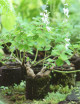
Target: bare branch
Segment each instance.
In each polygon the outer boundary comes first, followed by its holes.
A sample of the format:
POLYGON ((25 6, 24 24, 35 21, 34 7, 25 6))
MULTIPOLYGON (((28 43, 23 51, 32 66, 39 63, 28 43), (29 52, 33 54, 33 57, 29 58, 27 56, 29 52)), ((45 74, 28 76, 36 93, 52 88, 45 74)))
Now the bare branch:
POLYGON ((40 63, 47 59, 48 58, 52 56, 53 55, 50 55, 45 58, 33 64, 35 65, 32 66, 35 66, 40 63))

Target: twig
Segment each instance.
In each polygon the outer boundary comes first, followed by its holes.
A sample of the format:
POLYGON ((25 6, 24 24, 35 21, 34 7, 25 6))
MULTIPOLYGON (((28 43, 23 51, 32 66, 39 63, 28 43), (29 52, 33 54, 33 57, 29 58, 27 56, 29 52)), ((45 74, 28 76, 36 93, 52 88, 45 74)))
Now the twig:
POLYGON ((22 65, 22 62, 17 58, 14 59, 17 61, 22 65))
POLYGON ((32 62, 35 63, 38 55, 38 49, 37 49, 34 61, 32 62))

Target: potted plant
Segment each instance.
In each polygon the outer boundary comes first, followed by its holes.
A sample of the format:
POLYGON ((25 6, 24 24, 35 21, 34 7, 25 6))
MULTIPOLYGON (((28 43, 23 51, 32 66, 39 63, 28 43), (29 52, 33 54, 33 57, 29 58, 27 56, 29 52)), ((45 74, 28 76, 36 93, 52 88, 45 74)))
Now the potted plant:
POLYGON ((19 17, 15 27, 12 31, 9 32, 4 34, 3 37, 0 37, 2 43, 1 42, 1 46, 3 43, 8 42, 12 43, 11 44, 11 46, 9 48, 11 53, 9 57, 16 61, 20 63, 20 65, 25 67, 26 75, 27 75, 26 80, 26 98, 29 99, 37 99, 42 97, 43 98, 48 92, 50 80, 50 73, 52 70, 55 71, 54 68, 55 65, 61 66, 65 63, 68 63, 66 64, 70 65, 70 63, 68 59, 72 56, 72 52, 68 45, 71 42, 67 41, 69 37, 70 36, 66 36, 67 30, 69 25, 67 23, 65 24, 64 22, 59 24, 58 26, 53 28, 53 27, 50 26, 48 15, 49 15, 46 9, 45 9, 42 14, 41 12, 39 17, 34 17, 32 22, 29 22, 25 20, 24 21, 20 18, 19 17), (40 71, 39 69, 37 73, 34 72, 36 71, 32 68, 35 66, 37 67, 38 63, 39 65, 41 62, 41 66, 40 71), (39 53, 40 52, 41 52, 44 51, 44 57, 38 59, 39 53), (31 55, 29 54, 34 55, 34 59, 28 56, 31 55), (14 49, 16 52, 16 54, 14 54, 14 49), (5 37, 6 34, 6 39, 5 37), (35 51, 36 53, 33 52, 35 51), (5 39, 5 42, 4 41, 5 39))

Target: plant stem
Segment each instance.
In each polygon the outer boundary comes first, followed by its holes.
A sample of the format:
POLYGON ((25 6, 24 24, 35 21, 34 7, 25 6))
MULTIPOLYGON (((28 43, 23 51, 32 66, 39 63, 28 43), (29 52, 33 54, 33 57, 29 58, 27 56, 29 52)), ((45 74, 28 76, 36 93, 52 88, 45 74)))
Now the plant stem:
POLYGON ((21 64, 19 65, 22 65, 22 62, 16 57, 14 53, 13 54, 12 56, 13 58, 14 59, 21 64))
POLYGON ((64 71, 54 70, 54 72, 65 73, 65 74, 68 73, 73 73, 80 72, 80 70, 68 71, 64 71))
MULTIPOLYGON (((45 57, 46 59, 46 50, 45 52, 45 57)), ((44 64, 45 60, 43 62, 43 66, 44 68, 44 64)))
POLYGON ((2 32, 2 28, 1 19, 1 13, 0 15, 0 34, 2 32))
POLYGON ((38 50, 37 48, 35 58, 33 62, 34 63, 35 63, 38 55, 38 50))
POLYGON ((21 55, 21 51, 20 54, 20 60, 22 61, 21 55))
POLYGON ((24 67, 25 59, 25 50, 23 53, 23 59, 22 64, 24 67))
POLYGON ((19 55, 18 54, 18 50, 16 50, 16 52, 17 58, 19 55))
POLYGON ((35 65, 32 66, 35 66, 40 63, 44 61, 46 59, 52 56, 53 55, 50 55, 41 60, 33 64, 35 65))

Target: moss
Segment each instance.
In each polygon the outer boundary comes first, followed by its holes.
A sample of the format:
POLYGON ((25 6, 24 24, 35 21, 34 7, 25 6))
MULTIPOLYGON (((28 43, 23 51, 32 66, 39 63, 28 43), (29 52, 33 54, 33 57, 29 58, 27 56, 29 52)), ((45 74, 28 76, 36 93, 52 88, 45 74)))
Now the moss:
POLYGON ((60 84, 64 86, 70 85, 69 86, 69 87, 74 86, 75 86, 75 78, 76 74, 74 73, 70 73, 64 74, 56 72, 55 71, 52 75, 52 82, 51 83, 55 85, 60 85, 60 84))

